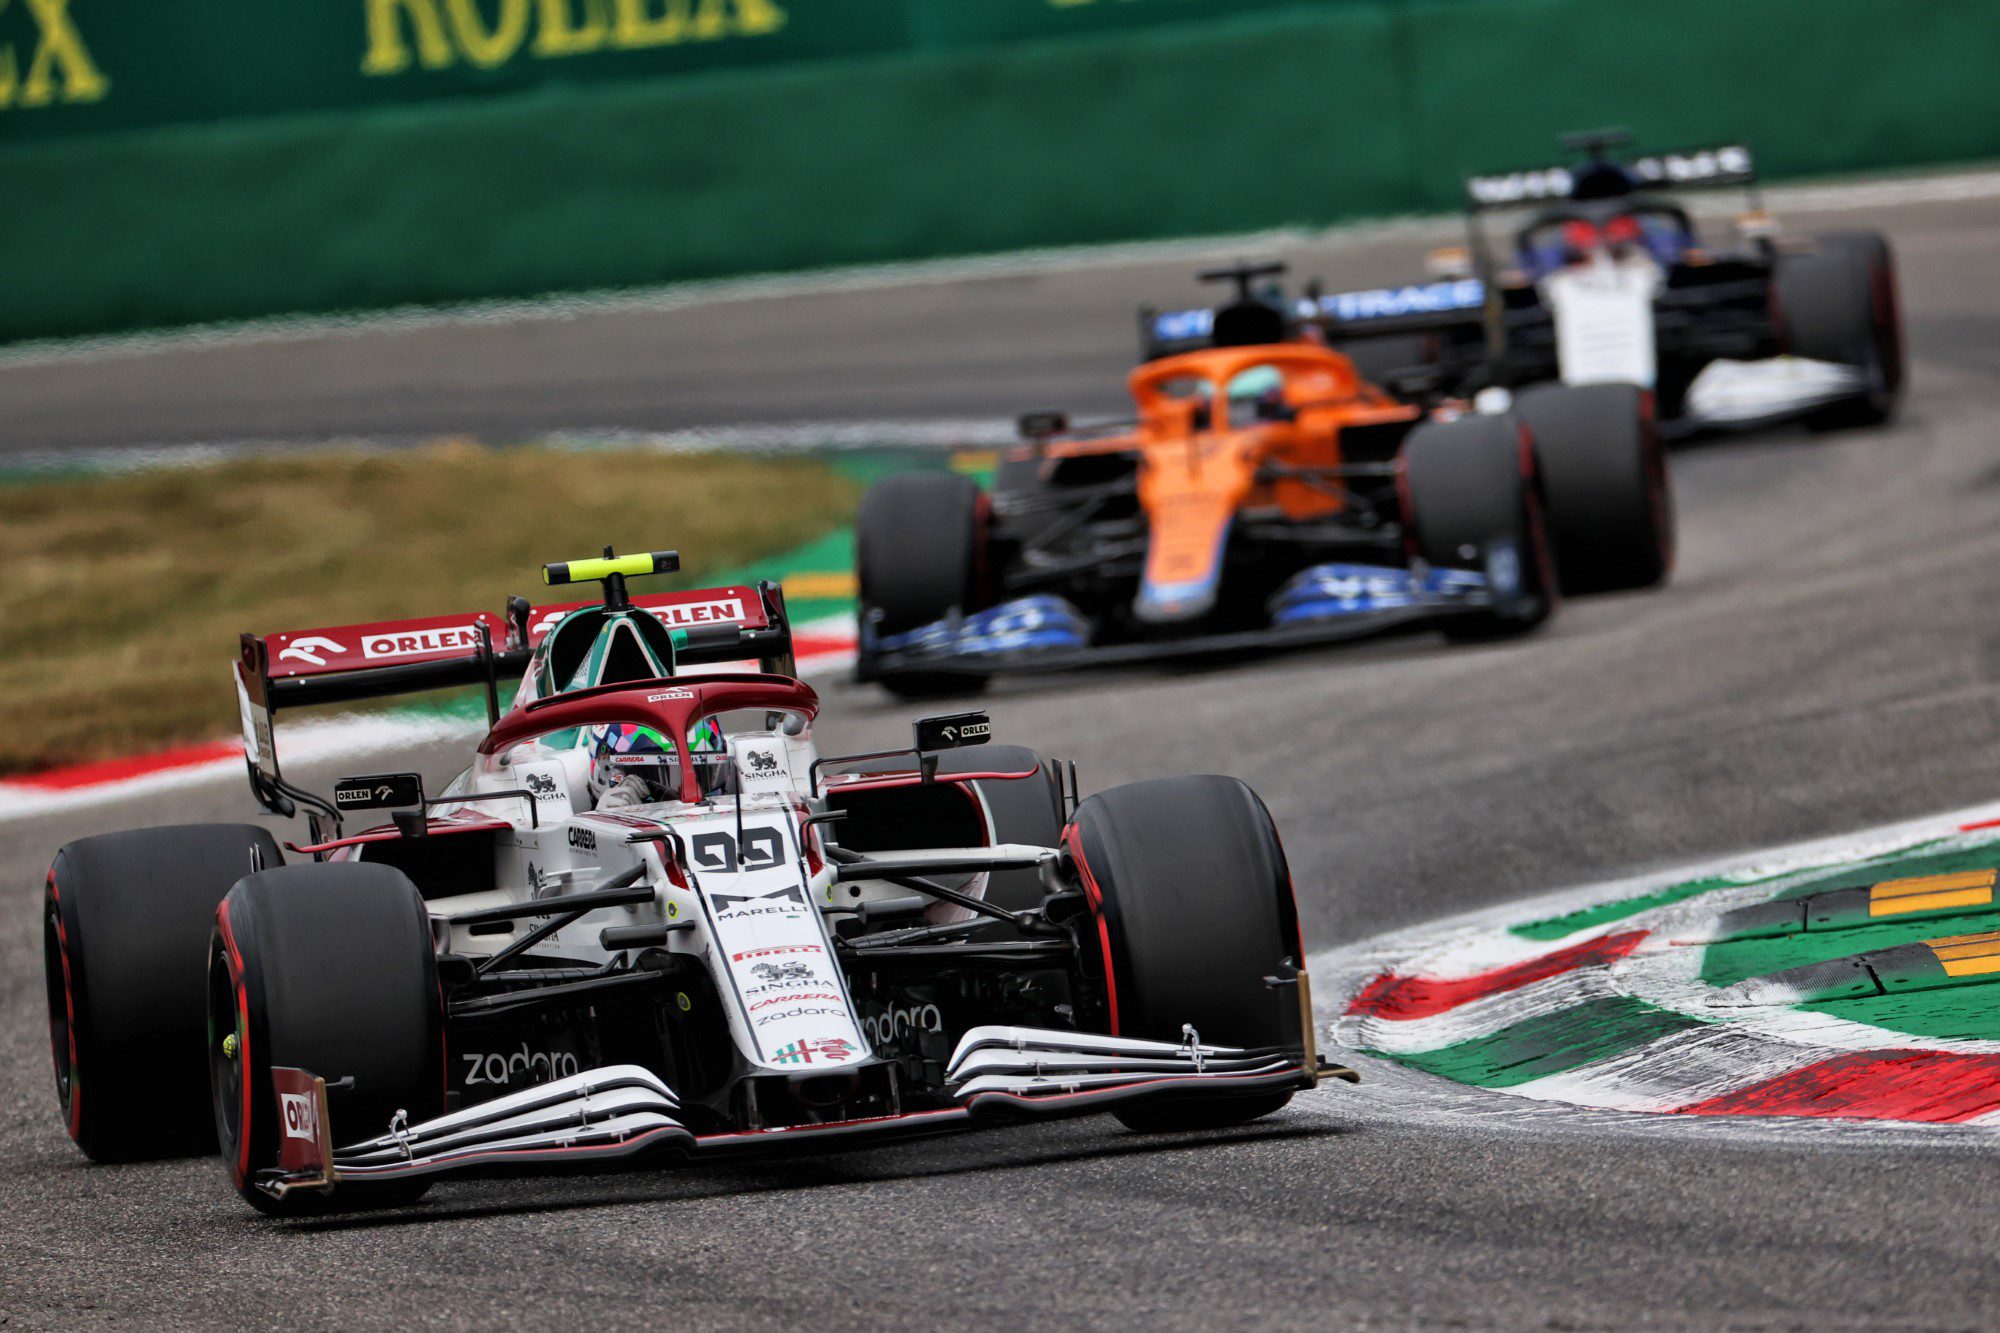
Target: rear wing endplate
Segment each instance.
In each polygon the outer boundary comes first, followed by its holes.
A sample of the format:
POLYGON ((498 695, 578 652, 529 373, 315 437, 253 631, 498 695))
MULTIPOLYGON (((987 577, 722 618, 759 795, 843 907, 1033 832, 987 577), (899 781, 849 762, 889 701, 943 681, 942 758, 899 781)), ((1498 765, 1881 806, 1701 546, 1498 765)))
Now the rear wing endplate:
MULTIPOLYGON (((274 745, 274 715, 285 709, 393 696, 446 688, 485 686, 490 724, 498 718, 500 681, 523 674, 535 648, 564 614, 596 603, 578 602, 539 607, 513 597, 504 617, 482 612, 242 636, 233 672, 251 786, 264 809, 289 817, 299 802, 324 811, 338 826, 338 815, 328 803, 285 782, 274 745)), ((670 629, 687 631, 675 657, 679 665, 711 665, 754 659, 767 674, 796 674, 788 612, 780 585, 765 580, 761 583, 633 597, 632 604, 651 613, 670 629)))
MULTIPOLYGON (((1727 143, 1692 149, 1635 156, 1620 163, 1635 179, 1640 188, 1713 188, 1754 185, 1757 179, 1754 158, 1746 143, 1727 143)), ((1471 212, 1570 199, 1576 168, 1559 165, 1531 167, 1512 171, 1468 176, 1465 180, 1466 204, 1471 212)))

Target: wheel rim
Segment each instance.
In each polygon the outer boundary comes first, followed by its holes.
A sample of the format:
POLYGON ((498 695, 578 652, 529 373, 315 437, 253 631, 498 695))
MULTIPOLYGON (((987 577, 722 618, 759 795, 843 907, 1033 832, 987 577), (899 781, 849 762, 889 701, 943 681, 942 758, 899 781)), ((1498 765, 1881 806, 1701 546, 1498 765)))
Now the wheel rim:
POLYGON ((45 915, 44 946, 51 1051, 55 1071, 59 1101, 66 1122, 73 1124, 73 1104, 75 1085, 74 1013, 70 989, 69 967, 58 910, 51 904, 45 915))
POLYGON ((218 1139, 224 1159, 235 1162, 242 1132, 243 1082, 247 1052, 243 1042, 244 1021, 237 1002, 236 991, 224 953, 218 948, 210 959, 208 990, 207 1055, 218 1139), (231 1026, 218 1030, 217 1019, 226 1015, 231 1026))

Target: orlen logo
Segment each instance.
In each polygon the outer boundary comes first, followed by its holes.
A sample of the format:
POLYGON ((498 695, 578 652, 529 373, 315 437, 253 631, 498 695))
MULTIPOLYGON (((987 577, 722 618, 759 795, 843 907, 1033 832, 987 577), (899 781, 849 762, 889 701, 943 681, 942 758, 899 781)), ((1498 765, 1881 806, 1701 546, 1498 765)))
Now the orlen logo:
POLYGON ((690 700, 695 699, 695 693, 689 689, 679 687, 646 695, 647 702, 656 702, 690 700))
POLYGON ((363 654, 365 659, 399 658, 443 652, 476 649, 479 645, 477 626, 458 626, 429 630, 366 636, 363 641, 363 654))
POLYGON ((741 601, 734 598, 646 608, 657 618, 670 627, 681 627, 741 621, 745 618, 741 601))
POLYGON ((303 1094, 279 1093, 283 1131, 286 1136, 313 1142, 318 1138, 318 1124, 317 1109, 314 1098, 303 1094))

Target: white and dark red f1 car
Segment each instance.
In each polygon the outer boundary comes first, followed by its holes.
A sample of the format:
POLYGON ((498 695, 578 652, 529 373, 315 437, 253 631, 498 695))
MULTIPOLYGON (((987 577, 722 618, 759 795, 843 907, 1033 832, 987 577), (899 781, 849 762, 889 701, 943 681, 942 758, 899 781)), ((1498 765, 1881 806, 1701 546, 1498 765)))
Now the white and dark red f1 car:
POLYGON ((815 691, 793 677, 788 617, 775 584, 631 597, 625 579, 675 568, 672 552, 615 558, 546 567, 548 582, 603 581, 597 603, 245 637, 236 669, 252 788, 272 814, 310 813, 311 839, 284 852, 260 825, 138 829, 69 843, 48 872, 44 934, 51 1033, 62 1110, 72 1138, 94 1160, 221 1150, 240 1195, 271 1214, 411 1200, 439 1175, 673 1160, 770 1145, 831 1145, 976 1123, 1110 1110, 1135 1129, 1221 1127, 1268 1114, 1328 1072, 1315 1053, 1300 934, 1284 852, 1264 805, 1241 781, 1217 776, 1162 778, 1078 798, 1074 769, 989 739, 983 714, 927 718, 902 751, 824 758, 814 748, 815 691), (492 723, 468 767, 434 796, 415 772, 345 779, 320 798, 284 778, 273 743, 273 715, 298 705, 483 683, 492 723), (498 681, 518 670, 522 682, 503 715, 498 681), (348 828, 351 815, 387 809, 389 822, 348 828), (750 658, 759 673, 695 670, 750 658))

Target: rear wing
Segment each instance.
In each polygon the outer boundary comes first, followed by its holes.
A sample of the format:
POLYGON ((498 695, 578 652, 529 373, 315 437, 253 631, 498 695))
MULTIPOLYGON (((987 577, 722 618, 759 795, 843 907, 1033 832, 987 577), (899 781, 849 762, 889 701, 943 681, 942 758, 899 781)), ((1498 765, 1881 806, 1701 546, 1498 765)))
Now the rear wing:
MULTIPOLYGON (((504 616, 482 612, 241 636, 234 674, 252 791, 267 810, 290 817, 295 801, 323 810, 337 823, 338 815, 325 801, 284 781, 274 743, 274 716, 283 709, 484 685, 490 723, 498 719, 500 680, 525 672, 535 648, 564 614, 597 603, 579 602, 539 607, 513 597, 504 616)), ((771 581, 633 597, 631 605, 648 611, 679 636, 675 661, 685 665, 712 665, 754 659, 767 674, 795 675, 790 623, 781 586, 771 581)))
POLYGON ((1750 148, 1744 143, 1729 143, 1678 151, 1642 155, 1614 163, 1604 159, 1579 167, 1561 165, 1533 167, 1465 177, 1466 207, 1473 212, 1571 199, 1579 171, 1608 166, 1622 167, 1637 189, 1747 187, 1757 183, 1755 164, 1750 148))

